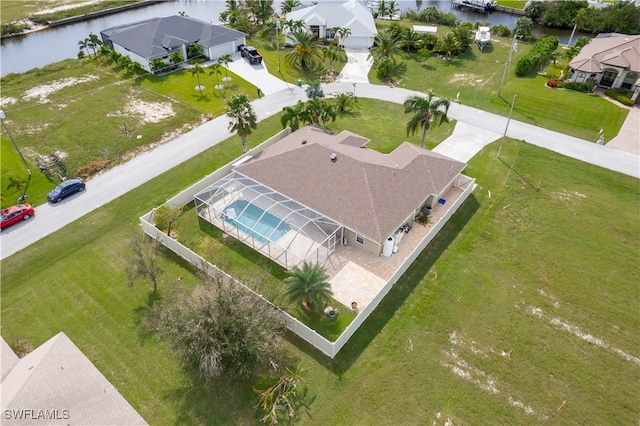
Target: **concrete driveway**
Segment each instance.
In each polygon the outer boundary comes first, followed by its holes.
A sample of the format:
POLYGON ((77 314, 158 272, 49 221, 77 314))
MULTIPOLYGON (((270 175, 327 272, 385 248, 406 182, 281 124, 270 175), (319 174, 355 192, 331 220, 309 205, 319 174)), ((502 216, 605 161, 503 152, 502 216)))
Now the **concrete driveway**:
POLYGON ((367 76, 372 66, 373 61, 368 59, 369 53, 368 49, 345 48, 345 52, 347 55, 348 60, 339 76, 338 76, 336 81, 341 82, 364 83, 369 83, 367 76))
MULTIPOLYGON (((263 62, 259 65, 251 65, 244 57, 243 59, 238 51, 234 56, 234 61, 229 64, 229 69, 234 73, 253 84, 261 90, 264 95, 270 95, 278 92, 286 88, 291 88, 292 85, 270 74, 265 63, 263 62)), ((273 70, 275 75, 278 70, 273 70)))

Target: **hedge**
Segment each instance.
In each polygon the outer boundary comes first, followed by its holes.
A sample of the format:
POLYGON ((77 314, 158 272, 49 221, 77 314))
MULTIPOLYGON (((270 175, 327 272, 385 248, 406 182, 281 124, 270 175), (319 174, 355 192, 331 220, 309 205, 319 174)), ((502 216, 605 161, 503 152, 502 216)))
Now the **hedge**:
POLYGON ((633 106, 634 102, 628 97, 629 91, 623 91, 626 93, 620 93, 622 92, 614 89, 606 89, 605 91, 605 95, 627 106, 633 106))

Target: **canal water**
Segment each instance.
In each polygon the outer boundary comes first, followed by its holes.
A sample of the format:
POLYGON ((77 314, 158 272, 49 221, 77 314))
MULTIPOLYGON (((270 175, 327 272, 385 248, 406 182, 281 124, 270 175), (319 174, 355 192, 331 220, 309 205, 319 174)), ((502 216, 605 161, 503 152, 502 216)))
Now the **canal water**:
MULTIPOLYGON (((149 18, 169 16, 184 12, 189 16, 214 24, 219 23, 219 14, 226 9, 224 0, 176 0, 163 2, 85 21, 48 29, 21 36, 3 39, 0 48, 0 75, 4 76, 10 73, 20 73, 68 58, 77 57, 79 40, 84 40, 91 32, 97 35, 103 30, 107 28, 149 18)), ((433 5, 443 12, 452 12, 464 21, 477 22, 488 22, 492 25, 504 25, 512 29, 519 16, 497 12, 483 14, 451 8, 451 1, 423 1, 422 8, 433 5)), ((567 43, 570 35, 570 31, 560 31, 536 26, 533 33, 554 35, 560 38, 560 43, 567 43)), ((401 0, 396 2, 402 11, 416 9, 415 1, 401 0)), ((279 10, 280 1, 274 1, 274 9, 279 10)), ((302 3, 309 4, 309 0, 302 3)))

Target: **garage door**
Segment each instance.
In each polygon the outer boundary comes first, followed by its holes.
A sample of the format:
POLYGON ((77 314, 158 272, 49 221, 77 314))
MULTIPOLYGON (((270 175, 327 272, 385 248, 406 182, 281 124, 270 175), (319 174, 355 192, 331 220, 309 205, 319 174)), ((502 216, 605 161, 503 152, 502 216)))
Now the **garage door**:
POLYGON ((349 36, 344 42, 344 46, 354 48, 370 48, 373 44, 373 40, 368 37, 357 37, 349 36))
POLYGON ((230 42, 225 44, 209 48, 209 55, 210 59, 215 60, 221 56, 225 54, 229 54, 233 55, 235 51, 235 46, 234 42, 230 42))

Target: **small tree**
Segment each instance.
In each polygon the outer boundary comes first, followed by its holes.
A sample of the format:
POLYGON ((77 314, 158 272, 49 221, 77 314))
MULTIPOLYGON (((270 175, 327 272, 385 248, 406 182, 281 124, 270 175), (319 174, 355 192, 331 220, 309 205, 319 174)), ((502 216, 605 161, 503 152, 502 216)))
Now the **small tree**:
POLYGON ((283 108, 283 113, 281 117, 281 123, 283 128, 290 127, 292 131, 298 130, 301 122, 310 121, 307 114, 304 103, 302 101, 298 101, 294 106, 288 106, 283 108))
POLYGON ((236 94, 238 95, 233 95, 227 103, 227 115, 230 119, 229 124, 229 131, 236 131, 242 142, 242 146, 243 152, 247 152, 246 137, 252 133, 252 129, 257 129, 257 116, 248 98, 245 94, 236 94))
POLYGON ((171 232, 171 227, 174 222, 181 216, 183 212, 183 208, 172 208, 165 204, 156 209, 154 218, 157 228, 163 230, 167 230, 167 235, 170 236, 171 232))
POLYGON ((203 69, 199 64, 195 64, 191 69, 191 74, 196 76, 197 80, 197 85, 196 89, 200 92, 200 96, 202 95, 202 91, 204 87, 200 84, 200 77, 199 79, 200 74, 204 73, 203 69))
POLYGON ((135 232, 132 237, 130 245, 131 251, 131 255, 125 258, 127 274, 128 279, 132 281, 138 278, 149 278, 153 284, 153 295, 157 294, 157 287, 162 269, 159 264, 158 253, 160 245, 157 240, 148 237, 143 233, 135 232))
POLYGON ((338 92, 333 95, 334 99, 334 103, 336 107, 337 113, 340 115, 354 115, 353 109, 358 107, 358 98, 351 92, 338 92))
POLYGON ((314 310, 323 305, 333 294, 330 285, 327 281, 329 277, 321 265, 309 263, 305 261, 302 265, 295 268, 290 272, 290 276, 286 279, 287 289, 285 293, 291 302, 300 303, 304 305, 308 310, 314 310))
POLYGON ((320 83, 319 81, 314 81, 316 82, 309 83, 309 84, 306 90, 307 97, 312 100, 322 98, 324 97, 324 93, 320 83))
POLYGON ((272 426, 278 424, 279 420, 283 412, 290 419, 295 418, 297 409, 300 406, 307 407, 304 403, 304 398, 306 394, 306 387, 301 393, 298 387, 299 383, 303 381, 302 376, 303 371, 299 364, 294 370, 286 368, 286 373, 282 375, 274 385, 264 390, 253 389, 259 396, 259 401, 257 407, 264 414, 260 422, 267 423, 272 426))
POLYGON ((223 95, 222 90, 223 86, 219 82, 220 69, 221 67, 220 63, 213 63, 209 68, 209 76, 214 75, 215 73, 216 79, 216 83, 215 87, 219 90, 221 98, 223 95))
POLYGON ((184 61, 184 57, 179 51, 175 51, 169 55, 169 58, 170 62, 176 66, 177 66, 183 62, 184 61))
POLYGON ((233 57, 229 53, 222 55, 218 58, 218 63, 224 66, 225 68, 225 81, 229 81, 230 79, 228 76, 228 64, 232 62, 233 62, 233 57))
POLYGON ((162 58, 156 57, 151 61, 150 66, 151 70, 155 73, 161 72, 167 65, 162 58))
POLYGON ((169 295, 153 308, 146 320, 150 329, 168 341, 171 347, 179 353, 186 364, 198 372, 199 376, 205 380, 224 377, 235 379, 250 379, 273 363, 279 361, 281 354, 280 336, 284 329, 279 312, 273 307, 238 283, 220 273, 203 279, 203 283, 190 291, 181 286, 176 286, 171 289, 169 295))

